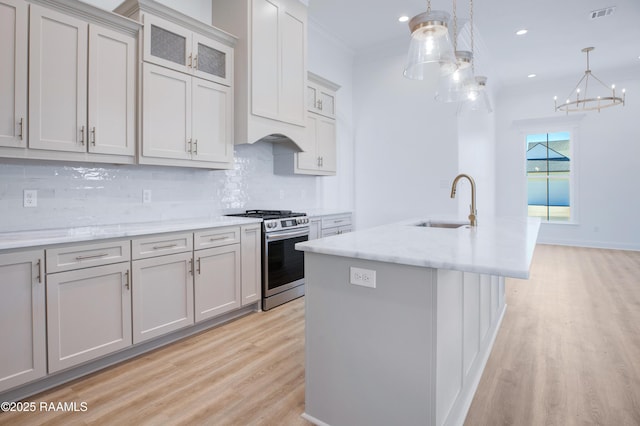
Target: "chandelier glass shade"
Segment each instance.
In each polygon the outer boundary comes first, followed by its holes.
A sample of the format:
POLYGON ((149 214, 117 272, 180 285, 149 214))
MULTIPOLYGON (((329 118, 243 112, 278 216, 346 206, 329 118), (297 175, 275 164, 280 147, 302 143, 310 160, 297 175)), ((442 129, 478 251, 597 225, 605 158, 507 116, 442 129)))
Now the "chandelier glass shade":
POLYGON ((442 102, 459 102, 469 100, 477 89, 472 66, 473 56, 470 51, 456 51, 457 69, 450 75, 446 77, 440 78, 436 94, 435 99, 442 102))
MULTIPOLYGON (((616 93, 615 85, 607 85, 593 74, 589 66, 589 53, 594 50, 594 47, 587 47, 582 49, 582 52, 586 53, 586 57, 587 67, 584 74, 572 92, 567 97, 565 102, 558 104, 557 95, 554 99, 555 111, 574 112, 599 110, 618 105, 625 105, 626 90, 622 89, 622 96, 617 96, 616 93), (595 96, 589 95, 588 91, 592 82, 597 84, 592 85, 600 89, 600 94, 595 96)), ((592 87, 592 93, 594 92, 592 87)))
POLYGON ((440 75, 451 75, 457 68, 456 59, 448 31, 449 13, 442 11, 431 11, 429 6, 427 12, 414 16, 409 22, 411 37, 410 45, 404 75, 409 79, 423 80, 425 76, 430 74, 427 70, 434 64, 438 64, 440 68, 440 75))

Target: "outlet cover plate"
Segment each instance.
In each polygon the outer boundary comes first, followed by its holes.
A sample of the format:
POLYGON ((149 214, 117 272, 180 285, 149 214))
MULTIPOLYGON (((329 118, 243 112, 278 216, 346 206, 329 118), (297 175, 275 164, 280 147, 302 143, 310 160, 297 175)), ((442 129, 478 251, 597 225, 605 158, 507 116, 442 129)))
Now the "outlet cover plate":
POLYGON ((372 288, 376 288, 376 271, 374 270, 360 268, 354 267, 350 267, 350 284, 357 285, 372 288))

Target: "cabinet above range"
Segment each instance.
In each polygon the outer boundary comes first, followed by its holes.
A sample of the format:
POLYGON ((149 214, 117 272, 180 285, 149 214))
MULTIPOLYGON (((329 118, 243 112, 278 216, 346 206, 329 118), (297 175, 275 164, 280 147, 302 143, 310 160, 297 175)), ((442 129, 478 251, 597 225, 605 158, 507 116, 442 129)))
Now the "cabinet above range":
POLYGON ((212 24, 239 37, 235 49, 235 69, 234 73, 235 95, 235 140, 237 144, 252 143, 264 138, 270 141, 291 140, 301 151, 306 137, 306 110, 305 105, 307 46, 307 9, 299 0, 212 0, 213 11, 212 24))

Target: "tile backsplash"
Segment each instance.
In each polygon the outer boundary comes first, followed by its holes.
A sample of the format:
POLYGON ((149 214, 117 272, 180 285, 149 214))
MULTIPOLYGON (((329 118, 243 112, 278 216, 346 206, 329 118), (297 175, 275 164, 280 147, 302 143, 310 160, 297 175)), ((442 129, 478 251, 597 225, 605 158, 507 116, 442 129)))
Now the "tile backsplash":
POLYGON ((304 210, 319 207, 318 178, 311 176, 283 176, 274 174, 272 147, 270 143, 259 142, 252 145, 239 145, 235 147, 235 165, 233 170, 207 170, 171 167, 109 165, 62 162, 46 162, 0 159, 0 232, 39 229, 210 217, 254 208, 304 210), (25 189, 37 189, 37 208, 23 208, 23 193, 25 189), (151 203, 143 203, 143 190, 151 190, 151 203))

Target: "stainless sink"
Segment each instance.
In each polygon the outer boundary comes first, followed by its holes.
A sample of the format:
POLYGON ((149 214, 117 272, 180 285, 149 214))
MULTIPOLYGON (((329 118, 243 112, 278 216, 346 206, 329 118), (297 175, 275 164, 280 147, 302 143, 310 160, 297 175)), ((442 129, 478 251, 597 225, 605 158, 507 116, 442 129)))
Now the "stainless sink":
POLYGON ((469 227, 468 223, 453 222, 433 221, 426 221, 420 222, 413 226, 423 227, 444 228, 451 229, 455 229, 465 227, 469 227))

